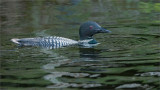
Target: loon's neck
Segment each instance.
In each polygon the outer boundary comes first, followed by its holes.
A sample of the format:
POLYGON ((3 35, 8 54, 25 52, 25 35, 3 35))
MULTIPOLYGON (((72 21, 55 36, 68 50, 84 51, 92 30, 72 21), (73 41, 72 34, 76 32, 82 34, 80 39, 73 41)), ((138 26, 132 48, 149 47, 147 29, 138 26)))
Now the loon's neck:
POLYGON ((93 39, 89 41, 88 44, 97 44, 98 42, 94 39, 93 39))
POLYGON ((91 38, 87 38, 89 39, 80 40, 79 42, 85 44, 97 44, 98 43, 95 39, 91 38))
POLYGON ((96 40, 92 38, 93 39, 90 39, 80 40, 78 43, 79 46, 90 47, 91 47, 95 46, 99 44, 96 40))

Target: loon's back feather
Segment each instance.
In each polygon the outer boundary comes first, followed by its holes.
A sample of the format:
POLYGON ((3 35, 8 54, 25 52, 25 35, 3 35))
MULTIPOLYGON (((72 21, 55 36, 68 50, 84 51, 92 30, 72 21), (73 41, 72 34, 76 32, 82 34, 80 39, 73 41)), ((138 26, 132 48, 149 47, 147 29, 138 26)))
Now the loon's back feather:
POLYGON ((11 40, 11 41, 21 46, 38 46, 45 47, 54 48, 58 48, 66 46, 78 44, 78 41, 77 41, 70 39, 62 37, 52 36, 48 37, 46 37, 40 38, 42 37, 34 38, 29 38, 15 39, 16 38, 12 39, 11 40))

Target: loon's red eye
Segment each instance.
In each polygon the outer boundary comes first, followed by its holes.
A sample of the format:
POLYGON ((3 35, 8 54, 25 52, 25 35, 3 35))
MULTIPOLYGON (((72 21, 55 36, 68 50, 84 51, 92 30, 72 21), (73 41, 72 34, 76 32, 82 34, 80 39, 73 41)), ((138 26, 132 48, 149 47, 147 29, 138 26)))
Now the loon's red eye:
POLYGON ((89 26, 89 29, 93 29, 93 26, 89 26))

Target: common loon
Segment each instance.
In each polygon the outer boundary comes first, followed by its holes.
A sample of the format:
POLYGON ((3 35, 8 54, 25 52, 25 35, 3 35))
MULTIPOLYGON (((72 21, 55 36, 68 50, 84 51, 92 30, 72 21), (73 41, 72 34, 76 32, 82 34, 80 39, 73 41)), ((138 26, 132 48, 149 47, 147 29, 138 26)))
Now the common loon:
POLYGON ((53 48, 57 48, 73 45, 80 45, 85 46, 89 45, 98 44, 98 43, 93 37, 94 34, 101 33, 110 33, 111 31, 105 29, 99 25, 95 22, 91 21, 89 21, 84 23, 80 26, 79 31, 79 33, 80 39, 81 40, 77 41, 70 39, 62 37, 53 36, 45 37, 29 38, 16 39, 16 38, 11 39, 11 41, 19 45, 20 46, 33 46, 48 47, 51 49, 53 48))

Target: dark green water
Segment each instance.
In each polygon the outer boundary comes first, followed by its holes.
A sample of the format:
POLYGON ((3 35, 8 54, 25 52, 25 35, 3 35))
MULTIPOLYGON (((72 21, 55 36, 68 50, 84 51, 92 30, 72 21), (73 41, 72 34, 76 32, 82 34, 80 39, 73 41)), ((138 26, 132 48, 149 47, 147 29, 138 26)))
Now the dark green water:
POLYGON ((44 90, 49 89, 53 90, 57 89, 68 90, 87 89, 96 90, 115 90, 113 89, 122 90, 160 90, 160 17, 160 2, 157 0, 2 0, 0 3, 0 26, 1 24, 0 37, 1 42, 0 51, 1 53, 0 58, 0 90, 44 90), (79 25, 86 21, 95 21, 112 32, 111 34, 98 34, 94 36, 100 44, 93 48, 81 48, 77 46, 73 47, 68 47, 56 49, 48 49, 33 47, 18 47, 9 40, 13 38, 20 38, 44 36, 60 36, 76 40, 79 39, 78 33, 79 25))

